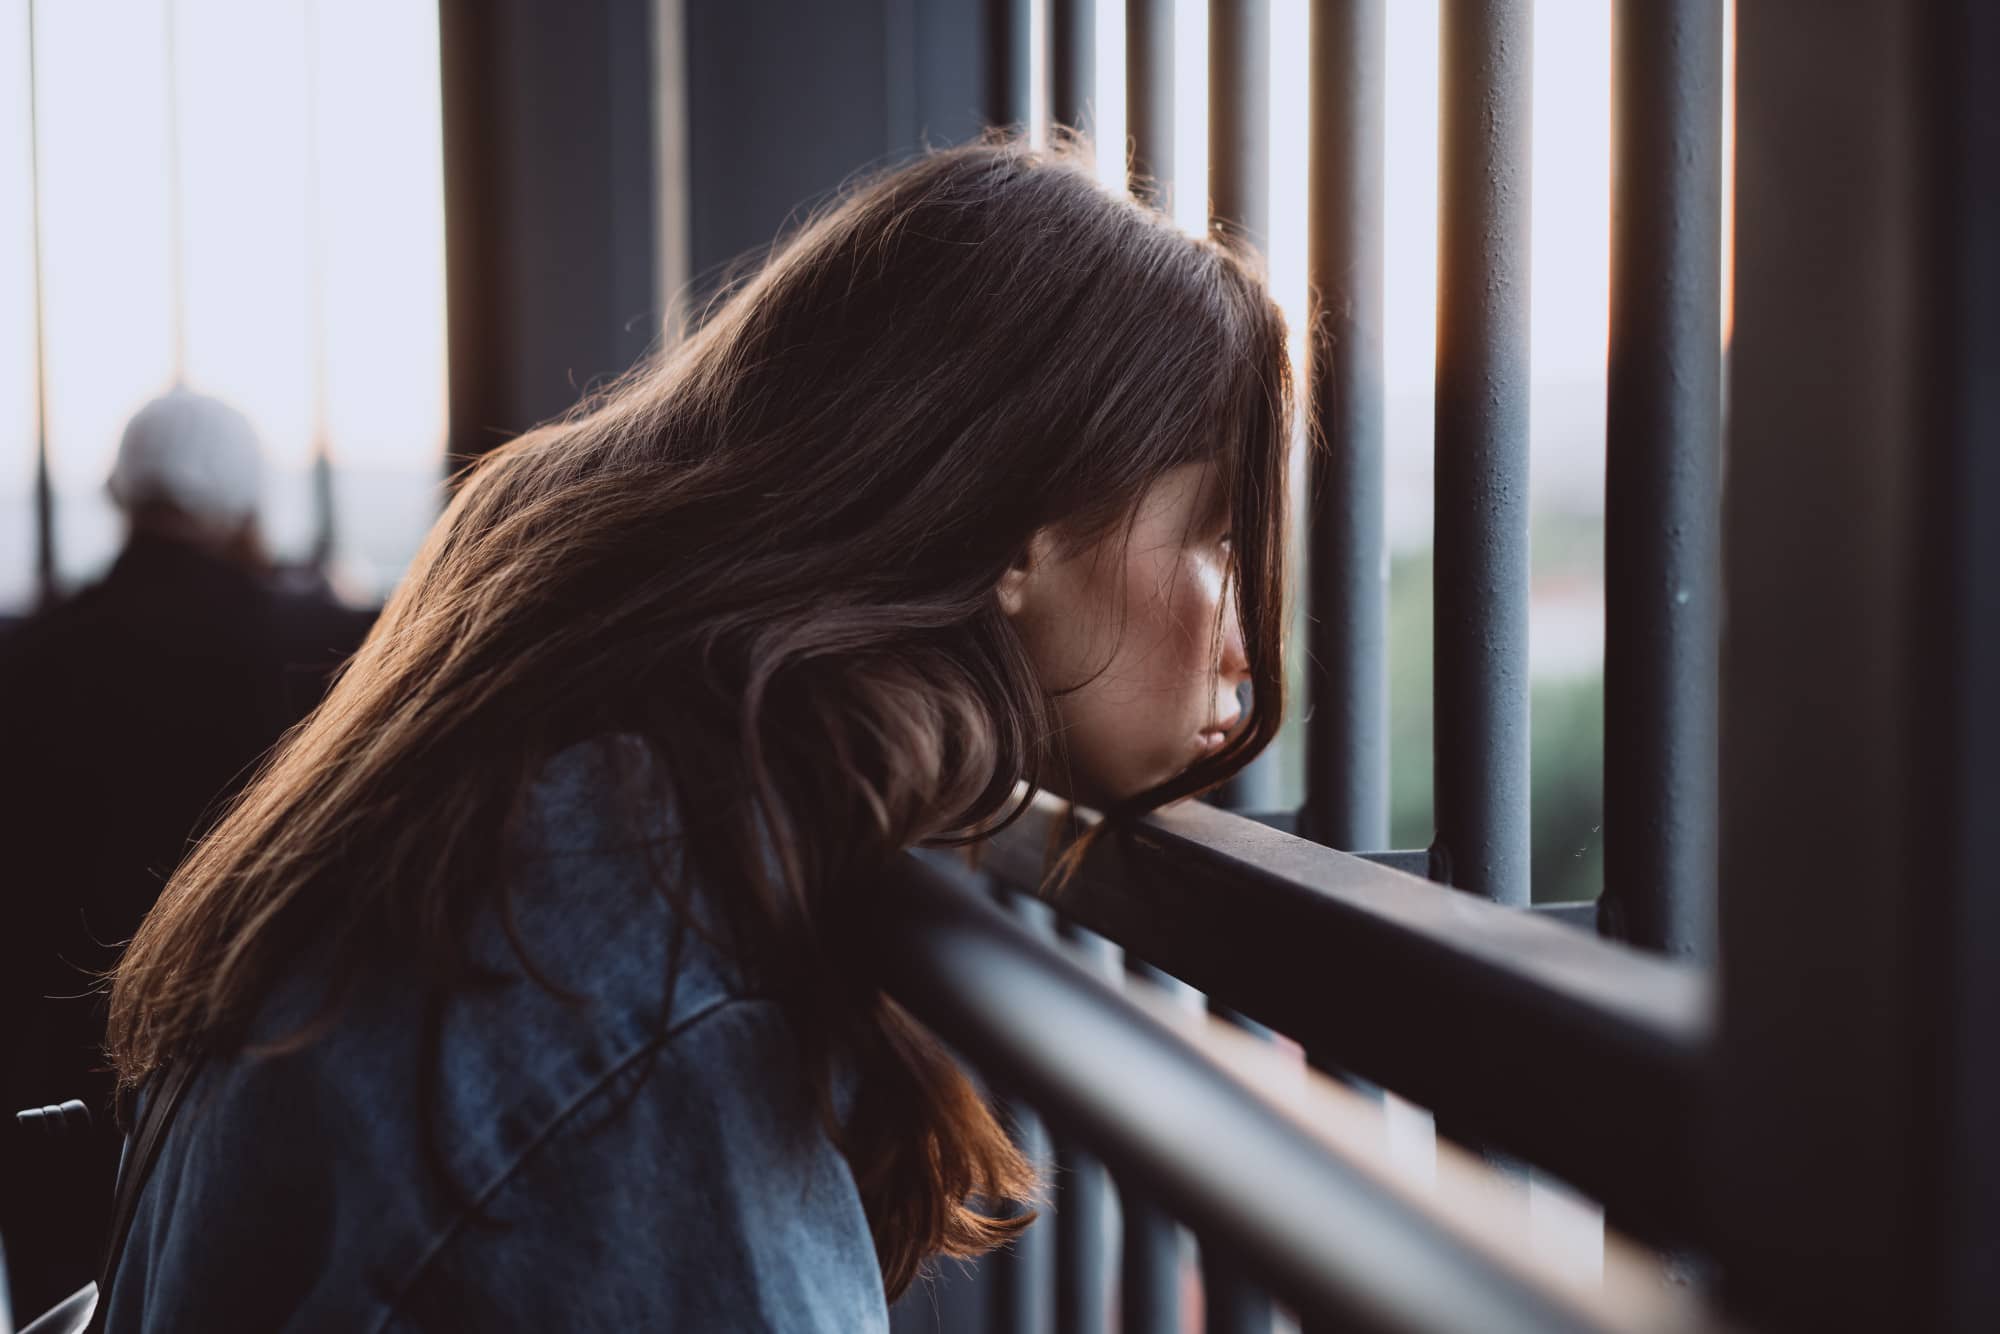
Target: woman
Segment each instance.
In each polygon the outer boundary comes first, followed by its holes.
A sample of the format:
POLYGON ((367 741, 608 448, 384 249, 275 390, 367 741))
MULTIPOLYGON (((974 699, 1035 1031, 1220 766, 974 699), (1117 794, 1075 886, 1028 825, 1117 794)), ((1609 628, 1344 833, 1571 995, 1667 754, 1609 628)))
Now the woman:
POLYGON ((1039 784, 1122 818, 1214 787, 1269 741, 1279 724, 1288 381, 1283 320, 1247 263, 1099 186, 1076 153, 995 141, 933 154, 854 193, 797 234, 673 353, 571 417, 504 445, 473 467, 345 677, 176 875, 117 972, 109 1044, 125 1089, 196 1053, 205 1063, 163 1148, 111 1296, 110 1328, 875 1329, 928 1256, 981 1253, 1020 1229, 1033 1174, 947 1053, 881 994, 866 966, 871 898, 885 865, 913 844, 976 842, 1039 784))

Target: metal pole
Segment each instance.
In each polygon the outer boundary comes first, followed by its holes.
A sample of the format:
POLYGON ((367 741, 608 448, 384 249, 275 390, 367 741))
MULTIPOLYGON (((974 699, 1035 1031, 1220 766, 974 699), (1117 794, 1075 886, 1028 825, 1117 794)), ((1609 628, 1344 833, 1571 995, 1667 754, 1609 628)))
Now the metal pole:
POLYGON ((54 500, 48 432, 44 273, 40 163, 39 108, 36 33, 36 0, 27 0, 27 39, 31 248, 36 429, 35 464, 36 563, 39 603, 45 607, 55 602, 57 592, 54 500))
POLYGON ((1529 903, 1528 522, 1529 221, 1532 9, 1530 0, 1442 0, 1435 521, 1435 810, 1444 871, 1451 884, 1500 903, 1529 903))
POLYGON ((986 118, 990 125, 1012 128, 1025 134, 1032 115, 1031 77, 1033 57, 1030 0, 987 0, 989 73, 989 101, 986 118))
POLYGON ((1270 166, 1267 111, 1270 82, 1270 0, 1211 0, 1209 11, 1209 156, 1211 225, 1241 235, 1262 252, 1269 238, 1270 166))
MULTIPOLYGON (((1261 253, 1269 238, 1270 167, 1268 133, 1268 95, 1270 84, 1270 0, 1211 0, 1209 11, 1209 185, 1211 230, 1242 238, 1261 253)), ((1276 811, 1283 802, 1275 747, 1263 753, 1216 795, 1216 804, 1249 812, 1276 811)))
POLYGON ((310 560, 313 567, 324 573, 334 556, 337 534, 330 442, 325 317, 326 254, 320 192, 320 100, 317 61, 318 6, 316 0, 304 0, 304 96, 306 108, 305 162, 306 185, 304 206, 307 235, 307 334, 311 357, 312 411, 310 466, 316 530, 310 560))
MULTIPOLYGON (((1111 1184, 1103 1164, 1067 1137, 1057 1136, 1055 1148, 1056 1223, 1056 1261, 1055 1284, 1057 1334, 1109 1334, 1114 1262, 1108 1247, 1112 1203, 1111 1184)), ((1123 974, 1122 952, 1107 938, 1063 922, 1059 933, 1068 944, 1073 958, 1115 983, 1123 974)))
POLYGON ((1051 115, 1054 122, 1087 135, 1094 129, 1095 69, 1096 53, 1094 0, 1050 0, 1051 77, 1050 82, 1051 115))
POLYGON ((176 387, 186 382, 186 329, 185 212, 180 113, 178 46, 178 5, 175 0, 166 0, 164 44, 166 113, 170 303, 171 357, 173 380, 176 387))
POLYGON ((1723 0, 1621 0, 1614 10, 1613 157, 1607 473, 1605 746, 1606 870, 1599 929, 1642 946, 1686 957, 1710 957, 1716 870, 1721 388, 1720 319, 1723 0))
POLYGON ((1311 148, 1309 194, 1309 270, 1312 295, 1308 370, 1313 419, 1323 432, 1325 449, 1315 453, 1309 498, 1310 610, 1305 835, 1350 852, 1386 848, 1389 843, 1387 641, 1387 571, 1384 505, 1384 178, 1386 38, 1384 0, 1348 0, 1314 8, 1311 21, 1311 148))
POLYGON ((1126 0, 1126 81, 1128 133, 1132 141, 1131 185, 1135 197, 1148 199, 1164 211, 1171 212, 1173 201, 1175 20, 1173 0, 1126 0))

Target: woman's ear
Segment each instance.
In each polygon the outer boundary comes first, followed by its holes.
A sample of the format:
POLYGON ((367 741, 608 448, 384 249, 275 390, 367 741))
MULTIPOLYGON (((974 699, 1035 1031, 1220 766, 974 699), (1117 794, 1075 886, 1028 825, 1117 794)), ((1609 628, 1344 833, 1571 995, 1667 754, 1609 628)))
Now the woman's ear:
POLYGON ((1047 567, 1053 546, 1052 536, 1047 528, 1037 530, 1003 575, 997 590, 1000 608, 1008 618, 1018 618, 1031 602, 1042 573, 1047 567))

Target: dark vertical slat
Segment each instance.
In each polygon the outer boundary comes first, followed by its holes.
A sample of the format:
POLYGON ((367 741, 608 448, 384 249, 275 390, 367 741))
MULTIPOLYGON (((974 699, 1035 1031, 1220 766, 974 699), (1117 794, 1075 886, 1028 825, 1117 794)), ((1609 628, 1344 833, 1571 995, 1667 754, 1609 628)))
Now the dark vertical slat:
POLYGON ((1132 142, 1131 180, 1134 193, 1171 212, 1173 201, 1175 21, 1173 0, 1126 0, 1126 90, 1128 134, 1132 142))
POLYGON ((1179 1231, 1172 1217, 1149 1200, 1135 1195, 1120 1183, 1122 1225, 1119 1300, 1121 1334, 1181 1334, 1181 1267, 1179 1231))
MULTIPOLYGON (((1056 1268, 1055 1277, 1056 1329, 1059 1334, 1108 1334, 1115 1265, 1109 1246, 1112 1199, 1110 1180, 1100 1160, 1059 1135, 1056 1140, 1056 1268)), ((1064 923, 1060 933, 1078 959, 1112 980, 1122 972, 1122 959, 1117 947, 1100 935, 1064 923)))
MULTIPOLYGON (((980 1261, 994 1270, 991 1313, 994 1334, 1048 1334, 1055 1329, 1057 1286, 1063 1221, 1060 1179, 1061 1171, 1050 1130, 1037 1113, 1018 1097, 1004 1100, 1008 1120, 1014 1129, 1016 1143, 1035 1165, 1046 1183, 1054 1185, 1055 1207, 1044 1209, 1035 1223, 1011 1246, 980 1261), (1053 1171, 1057 1181, 1048 1182, 1053 1171)), ((1050 905, 1027 894, 1004 894, 1001 901, 1035 933, 1053 941, 1059 932, 1056 920, 1050 905)))
POLYGON ((1936 1050, 1943 1069, 1938 1220, 1925 1234, 1934 1239, 1935 1286, 1959 1333, 2000 1328, 2000 1135, 2000 1066, 1992 1058, 1994 1035, 2000 1028, 2000 881, 1989 838, 2000 803, 2000 646, 2000 413, 2000 188, 2000 90, 1991 73, 2000 66, 2000 10, 1985 0, 1953 0, 1939 15, 1931 53, 1945 126, 1932 145, 1939 159, 1943 224, 1936 229, 1932 281, 1943 298, 1933 332, 1947 383, 1935 399, 1930 435, 1945 442, 1946 458, 1931 483, 1930 498, 1944 515, 1948 539, 1935 548, 1933 585, 1944 590, 1946 624, 1951 625, 1943 683, 1921 725, 1937 770, 1948 773, 1943 912, 1930 921, 1925 947, 1938 976, 1951 979, 1933 996, 1943 1014, 1925 1031, 1947 1035, 1936 1050))
POLYGON ((1682 957, 1710 957, 1716 866, 1721 397, 1720 292, 1724 0, 1621 0, 1614 11, 1613 152, 1606 543, 1605 884, 1599 929, 1636 944, 1682 957))
POLYGON ((1238 1263, 1205 1242, 1201 1249, 1200 1267, 1203 1292, 1203 1317, 1205 1334, 1269 1334, 1273 1327, 1274 1307, 1270 1296, 1247 1277, 1238 1263))
MULTIPOLYGON (((575 0, 558 8, 520 0, 440 0, 450 439, 448 469, 574 404, 582 388, 625 371, 652 343, 659 292, 659 161, 652 124, 656 6, 647 0, 575 0)), ((691 121, 698 129, 709 110, 690 93, 691 121)), ((698 175, 687 193, 697 200, 707 194, 698 175)), ((871 142, 880 143, 881 116, 871 117, 871 142)), ((720 7, 692 6, 686 12, 714 16, 720 7)), ((731 177, 743 178, 739 158, 730 164, 731 177)))
POLYGON ((986 0, 988 20, 989 96, 988 124, 1025 131, 1032 115, 1032 74, 1033 48, 1030 0, 986 0))
POLYGON ((50 451, 47 428, 47 385, 44 271, 40 161, 38 64, 36 37, 36 0, 27 0, 27 41, 31 238, 36 429, 34 487, 36 538, 37 597, 44 607, 56 601, 58 586, 56 563, 54 499, 50 451))
MULTIPOLYGON (((1120 1283, 1120 1334, 1182 1334, 1183 1247, 1181 1230, 1173 1217, 1141 1193, 1136 1195, 1126 1182, 1119 1183, 1122 1224, 1120 1283)), ((1193 994, 1190 987, 1128 954, 1127 965, 1134 977, 1167 990, 1193 994)))
POLYGON ((1247 239, 1261 251, 1267 245, 1269 234, 1270 163, 1268 128, 1270 0, 1211 0, 1209 11, 1209 181, 1212 224, 1247 239))
POLYGON ((1988 1331, 2000 1327, 2000 1070, 2000 874, 1990 846, 2000 794, 2000 722, 1992 687, 2000 668, 2000 378, 2000 99, 1991 76, 2000 55, 2000 21, 1984 0, 1920 6, 1889 0, 1817 8, 1809 25, 1764 4, 1739 7, 1735 330, 1731 355, 1724 555, 1728 608, 1723 647, 1719 1106, 1712 1202, 1726 1294, 1750 1324, 1776 1330, 1988 1331))
MULTIPOLYGON (((1262 251, 1269 239, 1270 162, 1268 132, 1270 0, 1211 0, 1209 7, 1209 187, 1211 228, 1239 237, 1262 251)), ((1269 749, 1215 795, 1217 804, 1239 810, 1265 811, 1279 808, 1282 798, 1276 755, 1269 749)))
POLYGON ((1438 835, 1450 884, 1499 902, 1524 906, 1529 900, 1529 734, 1527 669, 1531 19, 1530 0, 1443 0, 1440 13, 1441 85, 1435 504, 1435 804, 1438 835))
MULTIPOLYGON (((1012 1245, 981 1258, 981 1283, 989 1287, 989 1325, 995 1334, 1048 1334, 1052 1327, 1056 1226, 1046 1210, 1012 1245)), ((1024 1154, 1046 1171, 1052 1156, 1047 1132, 1039 1116, 1017 1099, 1004 1103, 1005 1116, 1014 1129, 1015 1142, 1024 1154)))
MULTIPOLYGON (((1268 243, 1270 184, 1268 121, 1270 10, 1268 0, 1210 0, 1208 36, 1209 102, 1209 185, 1211 229, 1238 237, 1261 251, 1268 243)), ((1205 1328, 1211 1334, 1269 1334, 1272 1313, 1269 1298, 1248 1281, 1237 1264, 1211 1245, 1201 1249, 1205 1328)), ((1275 755, 1268 750, 1216 794, 1217 804, 1253 811, 1276 809, 1281 801, 1275 755)))
POLYGON ((1387 690, 1387 600, 1384 497, 1384 355, 1383 350, 1385 85, 1386 41, 1384 0, 1343 0, 1314 8, 1311 20, 1311 149, 1309 187, 1309 269, 1312 297, 1309 380, 1313 416, 1324 434, 1325 449, 1314 454, 1310 496, 1310 610, 1306 788, 1303 833, 1350 852, 1389 845, 1387 690))
POLYGON ((1051 48, 1050 85, 1051 114, 1055 123, 1088 134, 1094 130, 1095 68, 1096 63, 1095 0, 1049 0, 1051 48))

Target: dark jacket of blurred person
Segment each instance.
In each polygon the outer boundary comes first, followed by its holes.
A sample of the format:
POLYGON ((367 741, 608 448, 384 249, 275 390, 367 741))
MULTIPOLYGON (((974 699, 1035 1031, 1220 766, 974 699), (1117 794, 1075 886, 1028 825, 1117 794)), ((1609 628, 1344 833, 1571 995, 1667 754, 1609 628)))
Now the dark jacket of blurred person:
POLYGON ((282 587, 264 553, 256 519, 261 482, 260 444, 243 414, 217 400, 179 388, 143 407, 125 429, 108 489, 129 522, 127 541, 107 576, 0 637, 0 829, 7 851, 0 887, 1 1082, 8 1140, 0 1216, 15 1319, 23 1322, 93 1276, 108 1218, 119 1141, 108 1110, 112 1083, 103 1057, 104 1003, 98 984, 184 854, 263 753, 317 702, 333 669, 357 646, 371 618, 318 593, 282 587), (90 1141, 73 1154, 38 1149, 11 1124, 15 1109, 83 1098, 95 1118, 90 1141))

